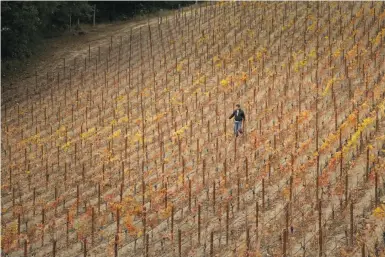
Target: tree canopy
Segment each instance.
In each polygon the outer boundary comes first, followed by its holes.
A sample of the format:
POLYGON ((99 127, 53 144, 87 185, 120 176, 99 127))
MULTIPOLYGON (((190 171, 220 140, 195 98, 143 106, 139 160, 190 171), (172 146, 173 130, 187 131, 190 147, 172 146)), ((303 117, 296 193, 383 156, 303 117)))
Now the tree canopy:
POLYGON ((82 23, 92 23, 93 8, 96 6, 96 20, 99 22, 109 22, 131 18, 136 15, 140 15, 147 14, 162 9, 167 9, 176 8, 180 6, 189 4, 192 2, 141 2, 97 1, 93 2, 81 1, 46 1, 42 2, 22 1, 1 1, 1 18, 2 22, 1 31, 1 35, 2 51, 1 56, 3 60, 14 59, 23 59, 31 56, 34 52, 35 47, 41 39, 59 35, 71 25, 77 24, 78 20, 82 23))

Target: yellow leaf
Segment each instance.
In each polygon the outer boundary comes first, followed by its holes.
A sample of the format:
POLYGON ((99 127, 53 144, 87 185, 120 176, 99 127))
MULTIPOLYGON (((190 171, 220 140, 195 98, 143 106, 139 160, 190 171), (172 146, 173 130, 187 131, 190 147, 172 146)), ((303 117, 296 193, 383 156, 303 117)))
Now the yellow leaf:
POLYGON ((134 138, 134 142, 141 141, 142 139, 142 134, 138 132, 138 133, 135 134, 134 138))
POLYGON ((182 64, 178 64, 176 70, 178 72, 182 71, 182 64))
POLYGON ((286 188, 284 188, 282 192, 283 196, 287 199, 289 199, 290 194, 290 190, 287 186, 286 188))
POLYGON ((334 53, 333 54, 334 57, 336 58, 340 56, 341 54, 341 50, 340 49, 336 49, 334 53))
POLYGON ((181 184, 183 183, 183 176, 181 175, 179 175, 178 179, 178 183, 181 184))
POLYGON ((88 131, 81 134, 81 138, 84 139, 88 138, 89 137, 94 134, 96 130, 95 128, 92 128, 88 130, 88 131))
POLYGON ((115 138, 120 136, 121 134, 121 129, 120 129, 116 131, 112 134, 113 135, 109 137, 111 138, 115 138))
POLYGON ((323 90, 322 96, 326 96, 329 90, 333 84, 336 80, 336 78, 331 78, 328 82, 326 86, 324 92, 323 90))
POLYGON ((384 208, 385 210, 385 205, 382 204, 382 205, 378 207, 373 211, 373 215, 377 218, 385 218, 385 213, 384 208))
POLYGON ((120 101, 124 99, 124 95, 120 95, 115 99, 118 101, 120 101))
POLYGON ((118 122, 120 123, 123 122, 127 123, 129 119, 127 118, 129 117, 125 116, 121 118, 120 118, 118 122))
POLYGON ((69 148, 71 144, 71 142, 68 142, 64 144, 61 148, 65 151, 67 151, 69 148))
POLYGON ((316 52, 314 48, 308 55, 310 57, 315 58, 316 56, 316 52))
POLYGON ((220 85, 224 87, 228 86, 229 83, 227 79, 223 79, 224 80, 221 80, 220 84, 222 84, 220 85))

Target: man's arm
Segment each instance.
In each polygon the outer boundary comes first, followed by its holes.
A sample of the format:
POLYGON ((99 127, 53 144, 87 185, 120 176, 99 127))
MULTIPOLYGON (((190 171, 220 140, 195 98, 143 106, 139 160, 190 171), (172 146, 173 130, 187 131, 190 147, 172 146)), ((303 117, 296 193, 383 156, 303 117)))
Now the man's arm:
POLYGON ((242 111, 241 115, 243 120, 245 120, 245 115, 243 111, 242 111))
POLYGON ((229 118, 229 119, 233 118, 235 116, 235 112, 234 110, 232 114, 229 118))

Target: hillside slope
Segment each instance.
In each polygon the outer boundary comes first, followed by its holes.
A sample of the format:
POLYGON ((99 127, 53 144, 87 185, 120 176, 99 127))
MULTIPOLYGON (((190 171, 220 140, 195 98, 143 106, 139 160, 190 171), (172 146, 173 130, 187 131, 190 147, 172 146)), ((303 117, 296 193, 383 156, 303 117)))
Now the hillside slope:
POLYGON ((67 58, 38 71, 36 78, 15 82, 15 89, 3 93, 2 120, 2 253, 14 256, 126 256, 359 256, 385 251, 381 236, 385 222, 384 202, 385 84, 385 6, 383 2, 271 2, 219 2, 180 10, 173 15, 151 20, 146 24, 124 28, 109 38, 91 44, 67 58), (232 121, 227 119, 238 102, 246 113, 245 134, 236 139, 232 136, 232 121))

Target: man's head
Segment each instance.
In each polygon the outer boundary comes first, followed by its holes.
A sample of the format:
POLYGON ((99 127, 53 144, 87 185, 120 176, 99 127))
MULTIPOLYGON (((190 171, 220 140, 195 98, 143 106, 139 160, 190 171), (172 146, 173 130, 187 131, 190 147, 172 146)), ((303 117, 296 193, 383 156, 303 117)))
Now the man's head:
POLYGON ((240 109, 240 104, 236 104, 236 109, 240 109))

